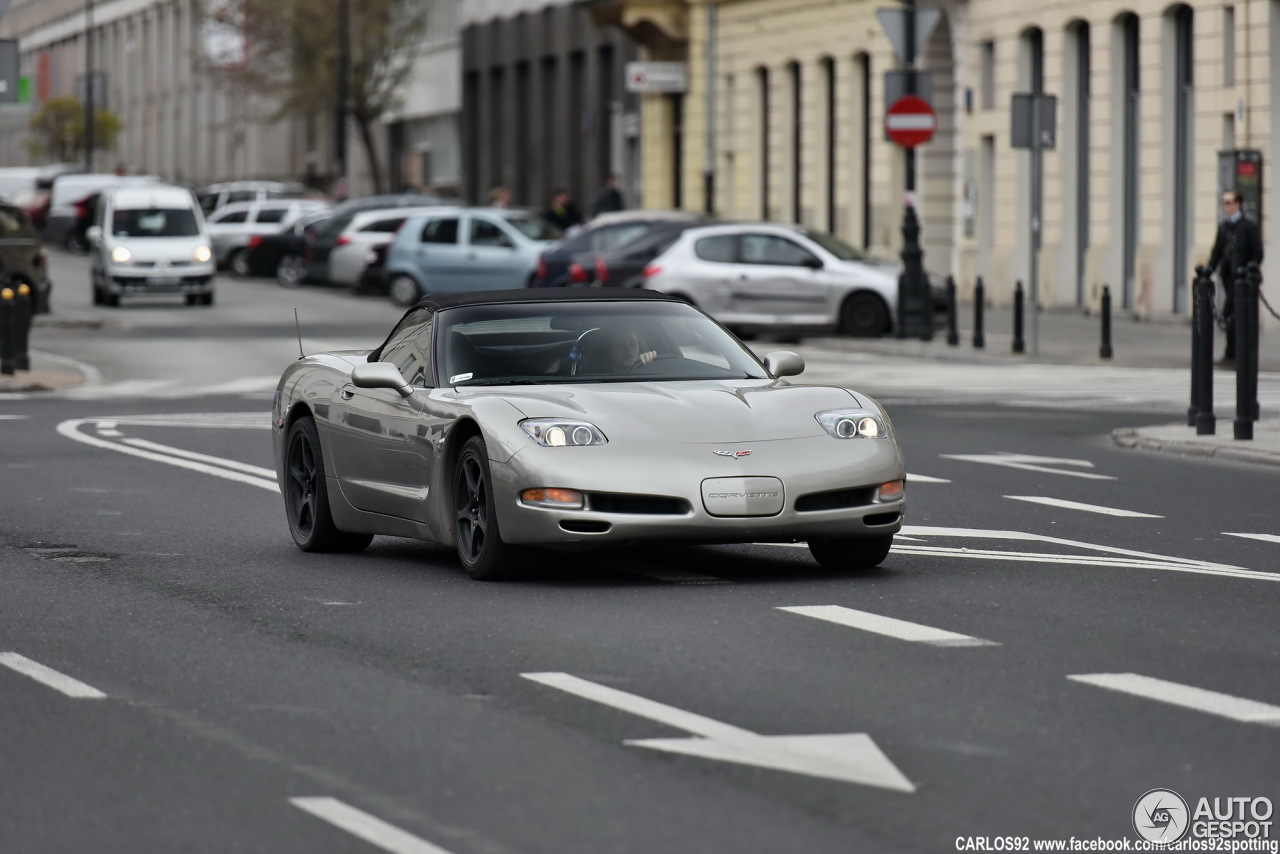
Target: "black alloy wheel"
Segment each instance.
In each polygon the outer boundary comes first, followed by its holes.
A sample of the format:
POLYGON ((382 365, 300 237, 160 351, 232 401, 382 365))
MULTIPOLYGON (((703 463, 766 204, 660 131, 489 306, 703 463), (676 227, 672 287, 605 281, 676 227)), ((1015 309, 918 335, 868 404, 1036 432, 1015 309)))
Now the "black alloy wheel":
POLYGON ((314 420, 308 416, 296 421, 290 429, 286 445, 284 493, 290 532, 299 548, 309 552, 341 552, 358 551, 369 545, 373 535, 343 532, 334 524, 330 511, 327 492, 325 464, 314 420))
POLYGON ((502 541, 497 522, 486 445, 481 437, 473 436, 464 444, 456 466, 454 477, 454 505, 456 549, 461 562, 471 578, 478 580, 497 580, 512 577, 515 550, 502 541))
POLYGON ((879 536, 817 540, 810 540, 808 544, 811 554, 824 569, 835 572, 865 571, 873 569, 885 560, 889 553, 893 542, 893 535, 881 535, 879 536))
POLYGON ((840 318, 840 328, 843 333, 855 337, 877 337, 889 329, 889 312, 885 303, 877 294, 863 292, 850 295, 842 304, 840 318))
POLYGON ((305 274, 305 262, 301 256, 294 254, 288 254, 281 259, 277 267, 276 276, 278 284, 285 287, 295 287, 302 284, 305 274))
POLYGON ((244 278, 249 276, 250 272, 247 250, 243 249, 236 249, 232 253, 228 261, 228 266, 231 274, 239 278, 244 278))

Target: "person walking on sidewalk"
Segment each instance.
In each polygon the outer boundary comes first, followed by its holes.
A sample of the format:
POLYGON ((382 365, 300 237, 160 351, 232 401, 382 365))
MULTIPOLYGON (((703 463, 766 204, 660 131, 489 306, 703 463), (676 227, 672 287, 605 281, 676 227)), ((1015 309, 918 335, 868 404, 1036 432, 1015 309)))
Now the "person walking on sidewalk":
POLYGON ((604 213, 621 211, 625 209, 625 203, 619 185, 619 176, 615 173, 610 173, 595 198, 591 210, 592 218, 604 213))
POLYGON ((1226 325, 1226 342, 1223 358, 1215 365, 1225 368, 1234 368, 1235 357, 1234 286, 1237 270, 1251 262, 1262 263, 1264 253, 1260 230, 1257 224, 1245 216, 1243 210, 1243 196, 1236 190, 1226 190, 1222 197, 1223 219, 1219 226, 1216 239, 1207 264, 1209 275, 1220 268, 1220 278, 1226 294, 1223 310, 1223 319, 1226 325))
POLYGON ((542 217, 562 231, 567 232, 572 228, 582 224, 583 220, 577 209, 572 203, 570 194, 566 189, 558 188, 553 192, 550 206, 542 217))

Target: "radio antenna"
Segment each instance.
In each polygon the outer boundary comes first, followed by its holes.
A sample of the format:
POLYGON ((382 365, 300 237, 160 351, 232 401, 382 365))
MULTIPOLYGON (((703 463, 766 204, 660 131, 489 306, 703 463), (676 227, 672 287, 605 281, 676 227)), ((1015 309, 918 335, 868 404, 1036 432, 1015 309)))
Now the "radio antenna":
POLYGON ((295 321, 299 347, 299 360, 305 358, 302 342, 300 327, 300 323, 298 317, 298 312, 296 307, 294 307, 295 321))

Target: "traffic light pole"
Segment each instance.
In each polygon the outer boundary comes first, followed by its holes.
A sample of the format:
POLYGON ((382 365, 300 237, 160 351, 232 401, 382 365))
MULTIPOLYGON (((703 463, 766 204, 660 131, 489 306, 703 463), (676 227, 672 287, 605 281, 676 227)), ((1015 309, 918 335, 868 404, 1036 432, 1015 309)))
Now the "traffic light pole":
POLYGON ((85 38, 86 60, 84 117, 85 167, 87 173, 93 173, 93 162, 95 143, 94 67, 93 34, 93 14, 94 0, 86 0, 85 9, 85 38))
MULTIPOLYGON (((902 228, 903 242, 902 253, 903 267, 898 290, 900 309, 897 316, 901 319, 896 332, 898 338, 916 337, 926 340, 932 339, 932 323, 928 313, 929 302, 926 298, 926 283, 923 265, 923 253, 919 241, 921 229, 916 210, 916 195, 917 175, 915 146, 909 146, 905 148, 906 193, 904 219, 902 228)), ((905 39, 904 62, 907 68, 906 95, 917 95, 916 55, 917 15, 916 0, 904 0, 905 20, 905 39)))

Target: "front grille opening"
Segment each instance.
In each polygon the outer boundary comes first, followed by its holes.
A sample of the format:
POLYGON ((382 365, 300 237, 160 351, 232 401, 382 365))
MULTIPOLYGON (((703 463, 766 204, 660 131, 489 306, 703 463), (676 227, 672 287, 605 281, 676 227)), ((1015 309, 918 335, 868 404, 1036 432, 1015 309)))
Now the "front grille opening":
POLYGON ((590 534, 600 534, 607 533, 611 528, 611 524, 606 522, 587 520, 567 520, 560 522, 560 527, 564 530, 571 533, 590 534))
POLYGON ((588 500, 588 508, 593 511, 607 513, 645 515, 685 515, 691 511, 687 500, 672 497, 600 493, 590 493, 588 500))
POLYGON ((796 512, 808 512, 834 510, 865 506, 873 504, 877 487, 872 486, 803 495, 797 499, 795 506, 796 512))
POLYGON ((897 512, 889 512, 887 513, 872 514, 867 516, 863 519, 865 525, 870 526, 878 526, 891 524, 897 522, 901 515, 897 512))

